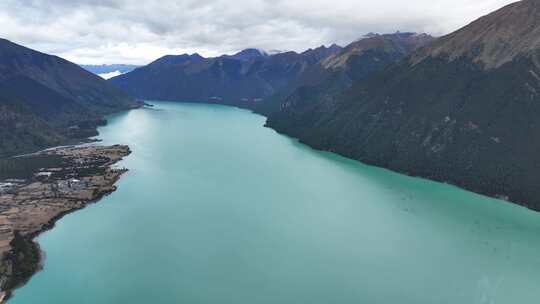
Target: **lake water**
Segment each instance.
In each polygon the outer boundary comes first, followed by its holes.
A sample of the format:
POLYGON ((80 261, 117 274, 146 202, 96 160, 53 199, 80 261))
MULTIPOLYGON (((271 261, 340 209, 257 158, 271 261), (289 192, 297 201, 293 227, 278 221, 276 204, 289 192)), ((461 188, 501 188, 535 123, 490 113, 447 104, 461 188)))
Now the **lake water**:
POLYGON ((14 294, 13 304, 114 304, 118 303, 143 304, 181 303, 192 304, 378 304, 492 304, 538 303, 540 296, 540 214, 513 205, 460 190, 454 187, 404 176, 310 149, 263 126, 265 118, 240 109, 222 106, 156 102, 154 109, 140 109, 112 116, 109 125, 100 129, 105 144, 129 144, 134 152, 120 164, 131 171, 119 181, 119 190, 98 203, 61 219, 55 229, 40 236, 39 241, 46 254, 45 268, 14 294))

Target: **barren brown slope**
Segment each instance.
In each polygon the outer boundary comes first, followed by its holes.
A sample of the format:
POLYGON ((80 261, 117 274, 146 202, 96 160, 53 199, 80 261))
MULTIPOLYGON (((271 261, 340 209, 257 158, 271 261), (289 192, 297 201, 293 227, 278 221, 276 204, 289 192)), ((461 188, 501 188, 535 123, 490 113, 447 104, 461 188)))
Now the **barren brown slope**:
POLYGON ((519 56, 533 55, 540 47, 540 0, 524 0, 509 5, 498 10, 473 22, 469 25, 457 31, 439 39, 428 47, 414 54, 410 61, 416 64, 421 62, 428 57, 446 57, 452 61, 462 57, 466 57, 477 63, 483 64, 485 68, 497 68, 519 56))

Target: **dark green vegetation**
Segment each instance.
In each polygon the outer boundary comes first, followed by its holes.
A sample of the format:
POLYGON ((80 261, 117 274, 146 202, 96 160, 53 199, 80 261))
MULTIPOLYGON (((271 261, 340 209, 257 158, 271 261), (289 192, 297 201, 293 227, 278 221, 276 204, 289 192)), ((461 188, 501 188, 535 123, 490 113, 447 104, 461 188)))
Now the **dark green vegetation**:
POLYGON ((61 168, 63 169, 57 172, 52 172, 51 178, 62 179, 68 177, 76 177, 80 178, 103 174, 104 170, 105 170, 103 166, 109 161, 109 158, 97 156, 86 166, 82 167, 71 164, 63 157, 59 155, 40 154, 36 155, 32 155, 17 157, 6 158, 0 159, 0 181, 6 179, 22 179, 26 180, 34 178, 34 174, 40 171, 41 168, 61 168))
POLYGON ((135 102, 128 96, 99 77, 88 72, 76 65, 58 57, 45 54, 23 47, 6 40, 0 39, 0 156, 8 155, 40 149, 46 147, 68 142, 77 141, 96 134, 96 126, 104 124, 103 116, 107 114, 136 106, 135 102))
POLYGON ((29 179, 42 168, 48 168, 61 167, 64 163, 62 156, 56 155, 30 155, 30 156, 6 158, 0 160, 0 180, 12 178, 13 179, 29 179))
POLYGON ((356 82, 351 89, 338 98, 320 101, 317 90, 307 90, 294 102, 284 103, 278 113, 271 115, 267 123, 272 128, 298 138, 303 142, 320 149, 332 151, 368 163, 411 174, 451 183, 477 192, 510 200, 540 211, 540 126, 540 15, 540 1, 526 0, 508 6, 422 48, 404 60, 363 81, 356 82))
MULTIPOLYGON (((19 232, 15 231, 13 241, 10 243, 12 250, 7 253, 4 257, 3 263, 0 263, 0 273, 7 274, 6 281, 2 285, 2 290, 12 290, 25 284, 41 267, 40 262, 41 255, 39 245, 35 242, 32 241, 34 236, 22 236, 19 232)), ((11 292, 9 292, 7 297, 11 296, 11 292)))
POLYGON ((36 115, 30 110, 21 105, 16 101, 0 98, 0 150, 1 154, 12 154, 24 151, 29 151, 49 145, 56 145, 61 143, 67 139, 42 119, 36 115))

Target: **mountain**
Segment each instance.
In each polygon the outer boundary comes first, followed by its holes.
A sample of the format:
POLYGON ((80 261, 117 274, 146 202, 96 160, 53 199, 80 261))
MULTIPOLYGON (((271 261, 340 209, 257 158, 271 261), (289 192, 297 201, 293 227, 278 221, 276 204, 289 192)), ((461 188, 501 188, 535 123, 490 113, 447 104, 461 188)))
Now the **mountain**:
POLYGON ((406 58, 363 81, 356 82, 351 88, 331 103, 321 103, 296 115, 282 115, 268 121, 268 125, 317 148, 332 151, 371 164, 414 175, 451 183, 476 192, 509 200, 533 209, 540 210, 540 109, 540 0, 524 0, 504 7, 414 52, 406 58))
POLYGON ((128 96, 99 77, 88 72, 76 65, 58 57, 49 55, 32 50, 0 38, 0 106, 2 110, 0 114, 0 155, 4 155, 25 152, 84 138, 96 134, 96 126, 103 123, 103 116, 107 114, 136 106, 135 102, 128 96))
POLYGON ((433 37, 427 34, 405 33, 398 32, 393 34, 376 34, 370 33, 363 38, 350 44, 344 48, 335 51, 319 58, 319 63, 311 66, 298 77, 289 83, 286 87, 267 99, 255 108, 256 112, 267 115, 289 115, 289 111, 301 111, 318 103, 330 100, 351 86, 354 81, 363 80, 374 72, 379 71, 409 54, 414 50, 433 41, 433 37), (278 111, 281 107, 283 111, 278 111))
POLYGON ((105 79, 108 79, 120 75, 130 72, 141 66, 136 65, 118 64, 111 64, 107 65, 79 65, 84 69, 105 79))
POLYGON ((215 102, 240 106, 251 107, 258 102, 280 90, 309 67, 339 50, 338 46, 322 47, 307 51, 301 54, 294 52, 287 52, 270 55, 264 52, 254 49, 247 49, 233 55, 228 55, 212 58, 205 58, 197 54, 189 55, 165 56, 144 67, 139 68, 129 73, 113 78, 108 81, 137 98, 199 102, 215 102))
POLYGON ((32 151, 43 147, 59 145, 68 139, 63 136, 46 122, 35 115, 30 111, 13 101, 0 98, 0 155, 5 156, 23 152, 32 151))
POLYGON ((251 61, 249 60, 264 58, 269 56, 266 52, 258 49, 249 48, 241 51, 233 55, 223 55, 223 57, 235 59, 245 61, 251 61))

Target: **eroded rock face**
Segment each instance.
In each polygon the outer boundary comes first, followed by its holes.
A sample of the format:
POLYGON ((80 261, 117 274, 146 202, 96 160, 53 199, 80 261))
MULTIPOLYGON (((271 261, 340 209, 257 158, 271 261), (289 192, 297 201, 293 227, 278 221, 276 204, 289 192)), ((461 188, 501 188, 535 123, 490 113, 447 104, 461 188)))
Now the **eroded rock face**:
MULTIPOLYGON (((39 270, 40 253, 38 245, 33 242, 33 238, 40 233, 53 227, 55 221, 68 213, 82 208, 116 189, 114 184, 126 170, 112 168, 112 166, 130 153, 129 147, 116 145, 107 147, 95 146, 57 148, 14 160, 18 167, 22 166, 21 161, 28 169, 23 172, 16 171, 18 178, 4 178, 0 184, 0 290, 7 295, 15 288, 25 283, 33 273, 39 270), (44 162, 49 165, 42 168, 44 162)), ((4 163, 5 168, 10 165, 4 163)))
POLYGON ((530 55, 540 48, 540 0, 524 0, 509 5, 497 11, 475 21, 466 27, 451 34, 441 38, 431 45, 412 56, 411 61, 415 65, 428 58, 446 57, 450 61, 465 57, 476 63, 480 64, 486 69, 498 68, 520 56, 530 55))

